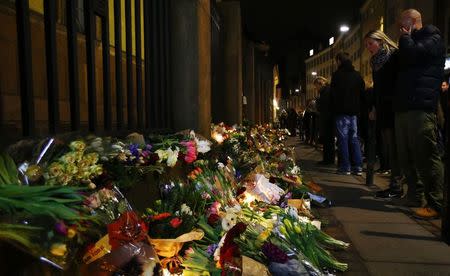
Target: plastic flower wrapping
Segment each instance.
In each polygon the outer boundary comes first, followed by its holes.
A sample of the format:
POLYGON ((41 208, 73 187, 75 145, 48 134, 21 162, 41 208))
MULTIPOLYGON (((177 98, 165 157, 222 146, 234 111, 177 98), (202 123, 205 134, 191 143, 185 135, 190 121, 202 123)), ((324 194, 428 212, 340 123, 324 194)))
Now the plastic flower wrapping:
POLYGON ((311 207, 317 205, 325 208, 329 202, 321 193, 320 187, 314 183, 303 183, 300 168, 295 162, 293 149, 285 146, 286 132, 266 126, 228 126, 220 124, 211 126, 211 141, 191 131, 185 131, 171 135, 153 135, 145 137, 135 132, 124 138, 90 136, 82 137, 51 138, 36 142, 22 141, 11 147, 8 154, 0 155, 0 240, 11 243, 45 262, 61 269, 77 270, 83 275, 252 275, 324 275, 346 270, 347 265, 336 260, 327 249, 345 249, 349 244, 334 239, 320 230, 321 224, 311 207), (145 208, 133 209, 126 197, 136 195, 145 201, 145 208))

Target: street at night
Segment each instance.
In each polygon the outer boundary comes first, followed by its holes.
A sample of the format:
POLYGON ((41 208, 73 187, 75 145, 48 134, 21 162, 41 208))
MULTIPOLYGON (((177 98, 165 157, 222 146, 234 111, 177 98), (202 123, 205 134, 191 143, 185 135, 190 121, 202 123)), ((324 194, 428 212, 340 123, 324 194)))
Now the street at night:
POLYGON ((449 159, 450 1, 446 0, 277 0, 4 0, 0 2, 0 196, 0 275, 55 276, 134 276, 171 275, 316 276, 349 275, 391 276, 450 275, 450 164, 449 159))

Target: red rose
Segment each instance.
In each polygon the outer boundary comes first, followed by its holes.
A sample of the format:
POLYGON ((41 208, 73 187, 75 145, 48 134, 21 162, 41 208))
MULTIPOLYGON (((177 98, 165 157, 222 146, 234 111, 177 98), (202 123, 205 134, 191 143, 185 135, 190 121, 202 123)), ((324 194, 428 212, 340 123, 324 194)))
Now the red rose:
POLYGON ((170 221, 170 225, 174 228, 178 228, 182 223, 182 219, 181 219, 177 217, 175 218, 174 218, 170 221))
POLYGON ((151 153, 148 158, 148 160, 149 164, 153 165, 157 163, 156 162, 160 159, 159 158, 158 154, 154 153, 151 153))
POLYGON ((208 218, 208 224, 212 226, 213 226, 220 220, 220 216, 216 214, 211 214, 208 218))

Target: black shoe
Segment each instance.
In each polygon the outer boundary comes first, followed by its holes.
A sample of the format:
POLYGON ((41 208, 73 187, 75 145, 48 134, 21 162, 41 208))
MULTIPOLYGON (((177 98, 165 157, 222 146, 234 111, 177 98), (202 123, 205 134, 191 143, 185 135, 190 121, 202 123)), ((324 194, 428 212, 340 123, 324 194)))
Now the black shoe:
POLYGON ((353 176, 354 175, 361 176, 363 175, 363 172, 361 168, 360 170, 358 170, 352 171, 353 176))
POLYGON ((338 170, 337 169, 336 174, 341 175, 351 175, 351 172, 349 171, 338 170))
POLYGON ((384 190, 376 192, 375 198, 376 197, 381 198, 401 198, 403 194, 403 191, 401 190, 394 190, 389 188, 389 189, 384 190))
POLYGON ((377 170, 376 173, 379 174, 385 175, 390 174, 390 170, 388 169, 383 169, 381 168, 377 170))

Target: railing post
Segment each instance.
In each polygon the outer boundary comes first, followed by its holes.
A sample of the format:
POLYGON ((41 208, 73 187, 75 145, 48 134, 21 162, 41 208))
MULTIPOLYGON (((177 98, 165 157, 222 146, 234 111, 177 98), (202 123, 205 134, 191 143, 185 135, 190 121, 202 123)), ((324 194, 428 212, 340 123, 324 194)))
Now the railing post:
POLYGON ((22 131, 24 136, 29 136, 33 135, 35 131, 34 112, 34 99, 33 90, 32 71, 31 44, 29 14, 29 5, 28 0, 16 0, 16 11, 17 33, 18 43, 19 67, 21 106, 22 131))
POLYGON ((104 127, 106 131, 112 131, 112 119, 111 96, 111 87, 110 64, 110 52, 109 29, 109 12, 108 1, 102 1, 102 12, 101 16, 102 24, 102 48, 103 70, 103 100, 104 122, 104 127))
POLYGON ((91 0, 84 0, 84 18, 85 22, 86 44, 87 68, 88 97, 88 113, 89 131, 95 132, 97 128, 97 109, 96 90, 95 67, 95 36, 96 24, 95 19, 94 6, 95 2, 91 0))
POLYGON ((135 31, 136 53, 136 94, 137 116, 137 124, 139 130, 143 130, 144 126, 143 115, 143 110, 142 83, 142 72, 141 37, 141 9, 140 0, 135 0, 135 31))
POLYGON ((151 65, 150 61, 151 51, 150 45, 151 41, 151 33, 150 35, 151 29, 150 8, 151 4, 149 0, 145 0, 143 3, 144 15, 144 53, 145 57, 144 62, 144 79, 145 87, 144 85, 145 105, 145 128, 149 129, 151 125, 150 120, 151 122, 151 96, 150 98, 151 92, 151 65))
POLYGON ((117 128, 122 129, 124 124, 123 115, 123 89, 122 84, 123 86, 122 77, 122 42, 121 19, 121 0, 114 0, 114 23, 115 45, 115 69, 116 91, 116 101, 117 123, 117 128))
POLYGON ((58 75, 57 65, 56 28, 56 0, 44 0, 44 12, 45 34, 46 60, 47 73, 48 113, 48 125, 50 134, 55 134, 59 123, 59 98, 58 75))
POLYGON ((127 84, 127 101, 128 123, 128 129, 134 129, 135 125, 134 116, 134 111, 135 107, 133 99, 134 98, 132 69, 132 30, 131 7, 131 0, 125 0, 125 7, 126 43, 126 52, 127 84))
POLYGON ((80 128, 80 97, 78 65, 78 52, 77 29, 75 21, 76 9, 77 0, 68 0, 66 9, 67 19, 67 35, 68 49, 69 83, 70 112, 71 128, 72 131, 78 131, 80 128))

